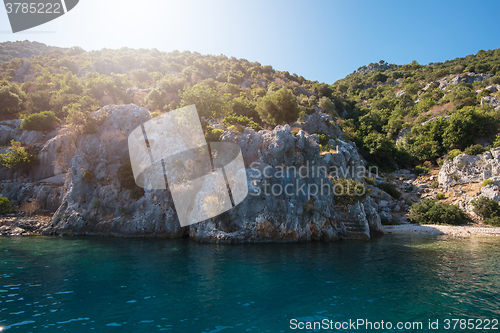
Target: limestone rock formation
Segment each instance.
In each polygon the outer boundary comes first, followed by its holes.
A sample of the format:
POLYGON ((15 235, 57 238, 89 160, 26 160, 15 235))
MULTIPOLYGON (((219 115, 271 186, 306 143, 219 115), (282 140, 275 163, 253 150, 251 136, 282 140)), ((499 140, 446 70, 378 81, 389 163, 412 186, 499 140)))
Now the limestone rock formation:
POLYGON ((452 160, 445 161, 439 173, 438 178, 440 185, 446 188, 459 184, 464 184, 481 182, 485 179, 500 175, 500 148, 494 148, 483 154, 474 156, 465 154, 461 154, 457 156, 452 160))
POLYGON ((27 144, 40 145, 39 164, 26 176, 17 173, 11 174, 0 183, 0 193, 19 204, 36 198, 44 208, 55 212, 44 232, 51 234, 92 234, 134 236, 177 237, 187 236, 200 241, 254 242, 275 241, 335 240, 343 238, 369 239, 373 234, 382 232, 377 204, 369 197, 363 201, 344 208, 336 205, 331 177, 364 179, 364 162, 353 145, 343 140, 342 132, 328 115, 319 113, 309 116, 302 125, 304 129, 294 134, 288 125, 278 126, 271 131, 256 131, 247 127, 241 134, 226 130, 221 141, 235 143, 241 148, 247 171, 249 194, 243 202, 231 210, 215 218, 183 228, 180 226, 169 190, 146 190, 138 199, 120 185, 116 171, 129 160, 127 137, 132 130, 151 118, 149 111, 134 105, 107 106, 96 112, 95 116, 103 119, 95 134, 76 134, 69 128, 61 128, 52 133, 45 134, 38 132, 34 134, 19 130, 19 124, 0 124, 0 136, 19 140, 27 144), (310 135, 305 132, 320 131, 333 137, 328 144, 336 148, 330 152, 320 153, 317 134, 310 135))
POLYGON ((448 88, 451 85, 456 85, 462 82, 470 83, 471 84, 475 82, 479 82, 490 78, 494 75, 490 74, 478 74, 471 72, 467 72, 460 74, 455 74, 449 75, 437 81, 439 84, 439 88, 443 90, 448 88))
POLYGON ((381 232, 380 216, 372 206, 369 198, 363 203, 358 203, 349 207, 346 215, 335 203, 332 184, 327 174, 347 178, 361 178, 355 171, 364 170, 363 162, 353 146, 339 139, 330 141, 338 146, 338 151, 321 155, 319 149, 316 135, 309 135, 301 130, 295 136, 291 131, 289 125, 275 127, 274 131, 261 131, 257 133, 248 127, 243 133, 226 132, 222 137, 223 141, 237 143, 242 150, 247 168, 247 176, 250 193, 246 200, 222 217, 190 226, 190 237, 204 241, 222 240, 233 241, 265 241, 269 240, 282 241, 331 240, 342 238, 370 238, 370 233, 381 232), (357 222, 361 229, 353 233, 347 232, 345 224, 348 220, 357 222))

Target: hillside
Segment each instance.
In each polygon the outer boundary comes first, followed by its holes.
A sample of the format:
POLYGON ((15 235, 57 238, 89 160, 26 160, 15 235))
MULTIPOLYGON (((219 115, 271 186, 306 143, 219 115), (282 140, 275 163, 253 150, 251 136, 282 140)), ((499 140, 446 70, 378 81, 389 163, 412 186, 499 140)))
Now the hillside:
MULTIPOLYGON (((0 85, 0 143, 5 147, 0 156, 2 171, 0 192, 25 212, 42 208, 54 214, 49 224, 30 228, 51 233, 64 233, 189 236, 199 240, 251 241, 367 238, 381 230, 380 224, 422 220, 421 198, 434 198, 443 191, 450 206, 440 203, 424 206, 458 223, 471 220, 452 207, 459 206, 476 218, 473 202, 478 196, 497 201, 500 197, 495 178, 482 189, 476 186, 460 200, 455 200, 456 187, 500 175, 500 163, 496 163, 500 117, 500 50, 486 51, 442 63, 395 65, 382 61, 364 66, 345 78, 332 84, 310 81, 299 75, 275 70, 272 66, 246 60, 188 52, 133 49, 86 51, 78 47, 63 49, 25 41, 1 44, 0 85), (363 195, 322 195, 249 199, 233 211, 189 229, 178 228, 175 211, 169 194, 162 194, 164 206, 150 205, 158 197, 154 192, 136 187, 131 174, 126 139, 138 120, 145 121, 175 108, 196 104, 207 141, 224 141, 239 144, 247 164, 257 160, 261 173, 265 167, 321 165, 330 170, 341 170, 342 174, 325 174, 312 182, 320 187, 325 180, 330 188, 364 186, 363 195), (474 170, 456 172, 471 155, 477 165, 474 170), (454 173, 436 180, 442 164, 454 173), (490 165, 488 177, 480 173, 484 165, 490 165), (463 175, 471 172, 477 174, 472 181, 463 175), (365 173, 367 167, 386 172, 365 173), (366 168, 357 174, 353 168, 366 168), (97 149, 97 143, 107 144, 97 149)), ((257 185, 261 193, 274 184, 286 185, 294 183, 294 177, 257 185)), ((246 176, 251 177, 255 170, 249 169, 246 176)), ((309 187, 311 181, 300 179, 309 187)))
POLYGON ((477 54, 440 63, 421 65, 415 62, 405 65, 388 64, 383 61, 364 66, 345 78, 334 83, 336 94, 334 98, 336 105, 344 106, 346 110, 341 127, 363 150, 364 154, 369 160, 389 169, 394 168, 396 163, 402 166, 420 163, 427 161, 434 163, 450 151, 456 149, 464 150, 475 144, 499 146, 500 142, 494 143, 498 130, 500 102, 500 49, 487 51, 480 50, 477 54))
MULTIPOLYGON (((9 119, 52 110, 56 117, 65 122, 85 122, 89 113, 109 104, 134 103, 153 112, 163 112, 196 102, 206 115, 219 119, 224 115, 232 115, 218 126, 221 130, 236 126, 251 126, 257 129, 298 121, 317 111, 330 113, 343 130, 362 149, 363 157, 388 170, 429 161, 433 163, 453 149, 463 150, 475 144, 494 145, 499 120, 497 112, 500 106, 500 50, 485 51, 441 63, 396 65, 382 61, 364 66, 345 78, 332 84, 313 82, 295 74, 276 71, 271 66, 240 59, 176 51, 167 53, 156 50, 134 50, 125 48, 117 50, 86 51, 80 48, 62 49, 25 41, 0 45, 1 59, 10 58, 0 64, 0 79, 3 87, 0 119, 9 119), (296 100, 285 109, 273 109, 276 114, 269 114, 271 107, 266 101, 278 100, 279 96, 270 97, 281 88, 287 88, 280 93, 289 96, 294 95, 296 100), (436 117, 444 117, 435 121, 425 122, 436 117)), ((205 127, 208 136, 212 128, 205 127)))

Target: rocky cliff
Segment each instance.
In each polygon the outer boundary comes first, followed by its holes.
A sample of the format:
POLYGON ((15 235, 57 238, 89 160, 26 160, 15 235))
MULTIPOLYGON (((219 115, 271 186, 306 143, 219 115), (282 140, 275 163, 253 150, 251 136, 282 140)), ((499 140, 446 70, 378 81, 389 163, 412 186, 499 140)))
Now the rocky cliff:
POLYGON ((245 200, 233 209, 215 218, 183 228, 179 224, 172 199, 168 190, 147 190, 138 199, 121 186, 117 174, 118 169, 129 160, 127 137, 132 130, 152 117, 148 110, 133 105, 105 106, 94 115, 102 120, 95 134, 81 134, 69 128, 61 128, 51 133, 27 132, 19 130, 19 122, 3 122, 0 126, 0 134, 4 142, 13 139, 38 148, 39 164, 26 175, 2 168, 1 194, 19 205, 36 198, 42 204, 42 208, 54 212, 51 221, 42 231, 49 234, 68 234, 173 237, 188 237, 201 241, 253 242, 278 241, 335 240, 345 238, 369 239, 374 233, 381 233, 382 229, 378 212, 379 207, 371 197, 348 207, 336 206, 331 177, 363 179, 364 162, 353 145, 343 140, 341 131, 328 115, 321 113, 312 114, 299 126, 304 129, 293 133, 289 125, 278 126, 271 131, 255 131, 248 127, 241 134, 226 130, 221 141, 237 143, 241 149, 247 169, 249 194, 245 200), (318 130, 330 136, 329 145, 336 148, 328 152, 320 152, 318 134, 308 134, 318 130))
POLYGON ((491 150, 479 155, 473 155, 461 154, 449 160, 445 161, 439 172, 438 179, 440 186, 444 191, 452 191, 454 196, 460 198, 454 203, 475 217, 473 209, 472 201, 480 197, 486 197, 500 202, 500 194, 499 190, 500 182, 500 148, 492 148, 491 150), (491 184, 483 183, 484 187, 479 184, 488 179, 491 180, 491 184))

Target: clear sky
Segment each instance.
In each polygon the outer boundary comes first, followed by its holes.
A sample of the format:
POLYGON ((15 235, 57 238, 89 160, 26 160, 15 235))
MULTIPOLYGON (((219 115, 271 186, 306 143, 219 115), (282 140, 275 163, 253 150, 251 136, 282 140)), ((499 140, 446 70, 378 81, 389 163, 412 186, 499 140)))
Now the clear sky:
POLYGON ((468 0, 440 1, 418 1, 402 0, 394 1, 372 0, 289 1, 257 0, 246 1, 230 0, 211 1, 163 0, 81 0, 72 11, 57 19, 26 31, 12 34, 5 8, 0 8, 0 42, 22 40, 39 41, 49 45, 65 47, 80 46, 87 50, 128 47, 133 48, 156 48, 162 51, 183 50, 197 51, 202 54, 222 54, 259 62, 264 65, 271 65, 276 69, 299 74, 308 79, 332 83, 364 65, 381 60, 391 63, 404 64, 415 60, 422 64, 437 62, 477 53, 481 49, 486 50, 500 48, 500 1, 472 1, 468 0))

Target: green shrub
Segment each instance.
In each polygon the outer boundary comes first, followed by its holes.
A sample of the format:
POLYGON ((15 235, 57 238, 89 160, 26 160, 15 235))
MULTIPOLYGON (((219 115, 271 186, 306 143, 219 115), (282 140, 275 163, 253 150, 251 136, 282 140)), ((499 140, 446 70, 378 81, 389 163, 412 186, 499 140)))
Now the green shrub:
POLYGON ((330 139, 332 139, 334 138, 330 136, 326 134, 325 134, 321 131, 316 130, 312 133, 318 135, 319 144, 322 145, 326 145, 328 144, 330 139))
POLYGON ((482 182, 482 186, 494 185, 494 181, 491 179, 486 179, 482 182))
POLYGON ((322 97, 321 97, 318 103, 318 106, 326 110, 327 111, 334 111, 335 109, 335 105, 328 97, 324 96, 322 97))
POLYGON ((231 125, 227 127, 227 129, 233 131, 237 133, 243 133, 244 131, 244 127, 238 124, 236 125, 231 125))
POLYGON ((481 154, 487 150, 480 144, 476 144, 469 147, 464 150, 464 153, 468 155, 476 155, 481 154))
POLYGON ((309 97, 308 102, 309 106, 312 107, 316 105, 317 105, 318 101, 318 98, 315 96, 313 95, 309 97))
POLYGON ((19 142, 11 141, 12 149, 8 151, 4 154, 0 154, 0 166, 2 166, 11 169, 19 169, 25 172, 29 171, 34 165, 38 164, 38 160, 36 152, 34 150, 28 149, 23 148, 19 142))
POLYGON ((54 112, 50 111, 44 111, 39 113, 28 115, 23 121, 20 128, 30 131, 49 131, 54 129, 60 125, 60 120, 55 116, 54 112))
MULTIPOLYGON (((477 107, 465 107, 453 112, 449 119, 438 119, 425 125, 415 125, 406 137, 405 149, 416 159, 422 161, 435 159, 442 155, 445 151, 457 148, 462 149, 471 145, 479 138, 491 135, 497 129, 498 117, 492 113, 487 113, 484 109, 477 107)), ((467 87, 467 94, 473 94, 473 92, 467 87)))
POLYGON ((500 227, 500 217, 498 216, 493 216, 495 217, 488 218, 483 221, 486 224, 496 227, 500 227))
POLYGON ((26 98, 26 94, 21 90, 17 84, 11 84, 7 81, 3 80, 0 80, 0 119, 8 119, 17 118, 18 114, 23 108, 23 103, 26 98))
POLYGON ((427 173, 431 171, 431 169, 430 167, 420 166, 422 165, 417 165, 416 167, 415 165, 414 172, 417 176, 418 175, 425 173, 427 173))
POLYGON ((446 198, 446 197, 445 193, 437 193, 436 195, 436 199, 438 200, 442 200, 446 198))
POLYGON ((210 125, 206 127, 205 136, 207 142, 216 142, 220 141, 220 138, 223 133, 224 135, 224 130, 214 128, 210 125))
POLYGON ((81 111, 81 105, 74 103, 67 107, 68 111, 67 121, 72 125, 78 128, 82 127, 82 134, 93 134, 97 133, 99 128, 99 124, 105 120, 106 116, 102 115, 100 119, 93 117, 89 111, 81 111))
POLYGON ((462 153, 459 149, 454 149, 450 151, 446 159, 449 160, 455 159, 454 158, 462 153))
POLYGON ((96 198, 97 199, 94 199, 91 203, 92 206, 100 206, 101 204, 101 200, 100 200, 96 198))
POLYGON ((366 182, 366 183, 373 186, 374 184, 375 186, 375 178, 366 177, 364 178, 366 182))
POLYGON ((500 135, 498 134, 497 134, 493 143, 493 147, 495 148, 500 147, 500 135))
POLYGON ((336 147, 332 145, 329 144, 323 145, 320 144, 319 147, 320 148, 320 152, 329 152, 335 149, 336 149, 336 147))
POLYGON ((314 108, 313 107, 301 106, 299 108, 299 118, 302 119, 307 115, 310 115, 315 113, 316 112, 314 108))
POLYGON ((335 200, 336 203, 346 206, 354 204, 359 201, 363 201, 370 194, 370 190, 361 182, 353 179, 337 178, 332 180, 332 182, 335 200))
POLYGON ((152 112, 151 111, 150 116, 151 118, 155 118, 161 115, 163 113, 156 111, 152 112))
POLYGON ((420 203, 414 204, 411 209, 409 216, 409 220, 413 223, 426 224, 441 224, 462 225, 468 223, 469 219, 466 214, 466 213, 456 206, 443 203, 438 203, 432 199, 423 199, 420 203))
POLYGON ((392 196, 393 198, 398 199, 401 197, 401 192, 398 190, 396 185, 391 183, 387 183, 385 182, 377 185, 376 186, 380 189, 386 192, 392 196))
MULTIPOLYGON (((380 166, 384 168, 391 168, 392 162, 397 154, 397 150, 393 140, 385 135, 375 132, 371 132, 363 136, 362 141, 362 145, 365 150, 371 155, 370 158, 371 161, 376 163, 380 166)), ((362 119, 366 117, 365 115, 362 119)))
POLYGON ((3 214, 7 214, 12 213, 14 212, 14 208, 6 197, 0 196, 0 215, 3 214))
POLYGON ((131 164, 130 162, 126 162, 119 167, 117 172, 117 176, 120 182, 121 187, 131 191, 131 199, 137 200, 144 196, 144 189, 137 186, 134 177, 131 164))
POLYGON ((491 91, 488 89, 484 89, 478 94, 477 98, 480 100, 483 97, 491 95, 491 91))
POLYGON ((179 95, 181 98, 181 105, 182 107, 195 104, 198 112, 200 116, 208 117, 218 117, 228 113, 231 107, 229 103, 227 94, 223 94, 217 90, 200 84, 197 84, 191 87, 187 86, 183 90, 179 95))
POLYGON ((257 123, 261 121, 261 120, 256 110, 255 110, 257 103, 248 99, 244 97, 240 96, 241 97, 234 98, 232 101, 232 111, 237 115, 244 116, 248 117, 252 119, 257 123))
POLYGON ((496 217, 500 217, 500 206, 498 202, 492 199, 485 197, 481 197, 473 201, 472 203, 474 207, 474 212, 481 217, 486 220, 487 219, 496 217))
POLYGON ((439 186, 440 185, 438 180, 434 180, 433 182, 432 180, 431 187, 434 188, 438 188, 439 186))
POLYGON ((234 125, 238 124, 243 126, 245 127, 249 127, 253 128, 256 132, 262 130, 262 127, 256 123, 251 118, 244 116, 232 115, 229 115, 225 116, 223 121, 226 126, 230 125, 234 125))
POLYGON ((99 120, 93 117, 88 117, 86 120, 84 125, 83 126, 83 133, 86 134, 94 134, 98 132, 99 127, 98 127, 100 122, 99 120))
POLYGON ((275 125, 294 122, 298 119, 300 110, 295 96, 291 91, 284 87, 275 92, 271 92, 258 100, 257 108, 256 109, 261 119, 270 124, 275 125))

